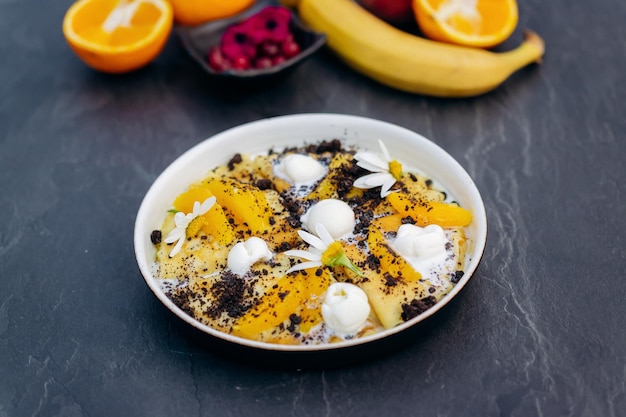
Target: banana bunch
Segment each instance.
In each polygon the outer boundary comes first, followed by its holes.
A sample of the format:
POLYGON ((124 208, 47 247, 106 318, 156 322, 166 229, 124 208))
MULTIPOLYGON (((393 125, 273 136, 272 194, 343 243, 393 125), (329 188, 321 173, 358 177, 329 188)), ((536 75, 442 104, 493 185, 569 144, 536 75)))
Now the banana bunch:
POLYGON ((497 53, 475 48, 451 45, 422 38, 395 28, 365 10, 352 0, 300 0, 295 2, 301 19, 312 29, 326 34, 328 46, 352 68, 381 83, 403 91, 441 97, 468 97, 488 92, 503 83, 512 73, 529 64, 540 61, 544 51, 544 41, 533 32, 527 32, 524 43, 509 52, 497 53))

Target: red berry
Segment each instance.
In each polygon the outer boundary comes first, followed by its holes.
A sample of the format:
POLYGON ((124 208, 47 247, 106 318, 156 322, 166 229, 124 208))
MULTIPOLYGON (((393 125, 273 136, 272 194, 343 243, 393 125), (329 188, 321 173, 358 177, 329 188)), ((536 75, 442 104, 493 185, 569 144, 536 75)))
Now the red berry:
POLYGON ((272 67, 274 65, 272 59, 268 57, 261 57, 256 59, 254 63, 254 67, 260 69, 264 69, 272 67))
POLYGON ((267 41, 262 42, 259 49, 260 49, 260 53, 265 56, 270 57, 276 56, 280 51, 279 45, 276 43, 269 40, 265 40, 267 41))
POLYGON ((282 51, 286 58, 290 58, 295 56, 300 53, 300 47, 297 43, 292 41, 293 42, 283 42, 282 45, 282 51))
POLYGON ((244 56, 239 56, 232 59, 232 68, 238 70, 245 70, 249 69, 250 65, 250 62, 248 58, 244 56))
POLYGON ((286 59, 284 56, 280 55, 277 56, 276 56, 272 59, 272 63, 274 66, 279 65, 286 61, 286 59))
POLYGON ((221 72, 226 70, 230 68, 230 64, 223 54, 218 46, 214 46, 209 50, 208 57, 208 63, 211 68, 217 72, 221 72))

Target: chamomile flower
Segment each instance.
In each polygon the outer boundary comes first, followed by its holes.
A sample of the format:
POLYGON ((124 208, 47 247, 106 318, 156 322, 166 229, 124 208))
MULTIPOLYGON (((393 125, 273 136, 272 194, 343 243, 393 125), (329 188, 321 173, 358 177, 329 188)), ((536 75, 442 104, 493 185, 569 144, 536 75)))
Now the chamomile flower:
POLYGON ((368 189, 381 186, 381 198, 384 198, 391 193, 390 189, 394 185, 396 181, 401 179, 402 175, 402 164, 396 160, 391 158, 387 149, 383 142, 379 140, 379 145, 382 151, 382 155, 370 152, 357 152, 354 157, 357 161, 357 165, 373 173, 357 178, 353 184, 355 188, 368 189))
POLYGON ((192 221, 208 212, 212 208, 216 201, 216 199, 213 195, 202 203, 195 201, 191 213, 185 214, 182 212, 177 212, 174 217, 175 227, 164 240, 165 243, 170 244, 176 242, 176 244, 169 254, 170 258, 175 256, 180 250, 187 236, 187 230, 192 221))
POLYGON ((316 223, 315 228, 317 236, 302 230, 298 231, 299 236, 310 245, 309 251, 301 250, 291 250, 284 252, 288 256, 292 256, 301 258, 307 261, 295 265, 288 270, 287 273, 312 268, 323 266, 335 267, 340 265, 349 269, 358 275, 362 276, 361 272, 348 258, 345 254, 341 242, 335 240, 321 223, 316 223))

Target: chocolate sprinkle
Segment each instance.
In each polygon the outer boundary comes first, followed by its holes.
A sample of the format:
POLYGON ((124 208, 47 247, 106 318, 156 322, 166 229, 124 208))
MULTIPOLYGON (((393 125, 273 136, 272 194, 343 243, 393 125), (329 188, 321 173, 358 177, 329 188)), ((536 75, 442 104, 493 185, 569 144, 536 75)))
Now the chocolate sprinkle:
POLYGON ((436 304, 437 300, 434 296, 429 296, 419 300, 415 299, 408 303, 402 304, 402 310, 401 317, 403 321, 407 321, 417 316, 436 304))
POLYGON ((240 153, 238 153, 234 155, 228 163, 227 165, 229 170, 231 170, 232 171, 234 169, 235 165, 241 163, 243 159, 240 153))
POLYGON ((254 185, 261 190, 268 190, 273 189, 273 183, 271 180, 264 178, 256 180, 254 184, 254 185))
POLYGON ((252 288, 246 282, 243 278, 229 271, 225 271, 222 275, 222 279, 215 282, 211 288, 211 293, 216 297, 216 303, 208 308, 206 312, 211 318, 217 318, 225 311, 230 317, 237 318, 245 314, 254 304, 252 300, 251 293, 252 288))
POLYGON ((458 270, 453 273, 452 273, 450 277, 450 281, 455 284, 459 282, 463 276, 464 275, 464 271, 460 270, 458 270))
POLYGON ((398 279, 394 278, 391 274, 387 273, 385 273, 383 277, 385 280, 385 285, 388 286, 396 286, 398 283, 398 279))

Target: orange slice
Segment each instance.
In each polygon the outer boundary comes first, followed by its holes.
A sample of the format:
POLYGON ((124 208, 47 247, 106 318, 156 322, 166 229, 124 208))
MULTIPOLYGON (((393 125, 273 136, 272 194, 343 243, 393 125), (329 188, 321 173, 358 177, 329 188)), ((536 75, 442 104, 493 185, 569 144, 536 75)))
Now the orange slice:
POLYGON ((152 61, 161 51, 170 35, 173 23, 173 12, 168 0, 79 0, 67 10, 63 23, 63 33, 69 45, 82 61, 96 70, 111 73, 124 73, 143 67, 152 61))
POLYGON ((185 25, 197 25, 201 23, 223 18, 230 17, 241 12, 251 6, 255 0, 170 0, 174 11, 174 17, 176 22, 185 25))
POLYGON ((511 35, 518 23, 518 9, 516 0, 413 0, 413 9, 418 23, 424 35, 433 40, 462 45, 484 48, 490 48, 503 42, 511 35))

